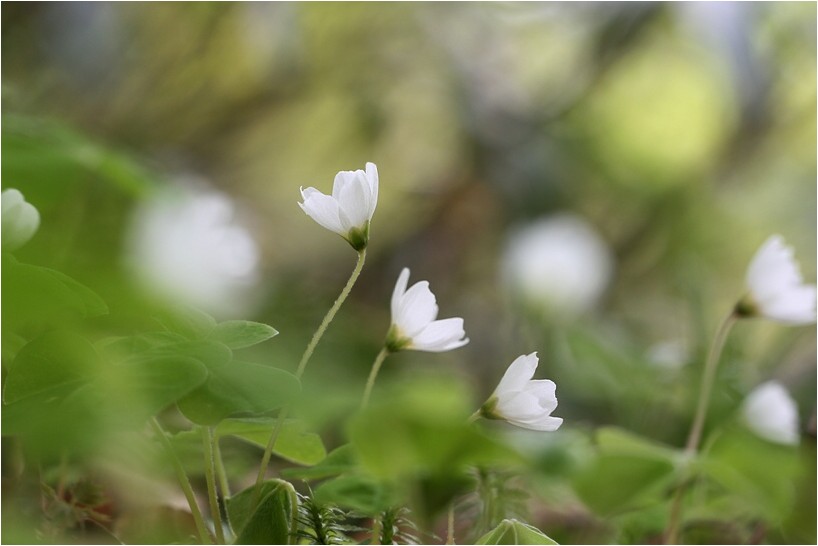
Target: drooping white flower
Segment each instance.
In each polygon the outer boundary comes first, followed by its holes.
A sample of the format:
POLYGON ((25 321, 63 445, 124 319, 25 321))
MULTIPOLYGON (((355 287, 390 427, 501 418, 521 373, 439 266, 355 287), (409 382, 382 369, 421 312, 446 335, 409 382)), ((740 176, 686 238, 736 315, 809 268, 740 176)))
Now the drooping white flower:
POLYGON ((468 343, 469 339, 464 337, 463 319, 459 317, 437 320, 438 308, 434 294, 430 291, 428 281, 421 281, 407 289, 410 270, 404 267, 397 281, 391 300, 392 325, 387 336, 387 348, 393 352, 407 349, 434 352, 442 352, 462 347, 468 343))
POLYGON ((8 189, 3 191, 0 197, 2 204, 1 216, 2 220, 2 248, 7 252, 21 247, 31 239, 39 227, 40 221, 40 216, 38 211, 34 206, 27 202, 21 192, 15 189, 8 189))
POLYGON ((797 405, 783 386, 775 381, 769 381, 755 388, 747 397, 743 403, 741 410, 744 423, 757 435, 772 442, 790 445, 796 445, 799 440, 799 422, 797 405))
POLYGON ((570 319, 594 307, 604 293, 613 272, 613 259, 612 254, 605 242, 585 220, 572 214, 563 213, 536 221, 511 235, 505 247, 501 269, 502 276, 506 289, 514 296, 524 301, 532 308, 555 318, 570 319))
POLYGON ((739 303, 735 309, 739 316, 760 316, 786 324, 796 325, 813 323, 816 319, 816 286, 812 284, 804 284, 798 265, 794 258, 793 248, 786 246, 782 237, 774 234, 758 249, 747 270, 746 281, 749 292, 739 303))
POLYGON ((378 172, 375 163, 366 163, 366 170, 346 171, 338 172, 334 181, 332 195, 326 195, 312 187, 300 190, 304 201, 298 204, 305 213, 323 227, 342 236, 357 250, 362 250, 368 243, 370 222, 373 216, 378 200, 378 172))
POLYGON ((246 313, 253 302, 251 291, 257 282, 259 253, 256 243, 248 230, 243 227, 236 217, 235 205, 226 195, 208 190, 202 191, 192 187, 202 185, 201 181, 185 177, 181 181, 185 189, 164 191, 139 205, 135 213, 127 242, 128 262, 140 280, 149 290, 175 302, 193 306, 220 316, 230 316, 246 313))
POLYGON ((539 360, 535 352, 528 355, 522 355, 512 362, 492 395, 479 411, 482 416, 489 419, 500 419, 523 428, 539 431, 556 431, 564 420, 550 415, 557 408, 556 387, 553 381, 532 379, 538 365, 539 360))

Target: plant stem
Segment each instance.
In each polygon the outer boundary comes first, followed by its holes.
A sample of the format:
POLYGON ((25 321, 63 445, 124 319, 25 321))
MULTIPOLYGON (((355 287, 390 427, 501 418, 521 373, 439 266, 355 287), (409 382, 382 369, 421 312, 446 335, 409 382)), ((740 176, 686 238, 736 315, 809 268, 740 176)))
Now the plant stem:
POLYGON ((364 409, 368 404, 375 381, 383 362, 390 352, 386 347, 383 347, 373 363, 372 368, 367 381, 360 408, 364 409))
MULTIPOLYGON (((738 318, 737 314, 733 311, 723 319, 719 326, 710 348, 702 375, 698 402, 693 422, 687 440, 685 448, 685 455, 689 457, 695 455, 699 446, 708 409, 719 360, 727 337, 732 327, 738 318)), ((678 540, 679 529, 682 509, 681 504, 684 491, 686 486, 683 482, 677 487, 671 506, 671 512, 667 530, 665 534, 666 538, 666 544, 676 544, 678 540)))
POLYGON ((380 513, 373 518, 371 544, 377 545, 381 543, 381 535, 382 523, 380 517, 380 513))
POLYGON ((208 532, 189 480, 180 461, 177 456, 165 432, 155 418, 150 419, 151 427, 170 457, 176 474, 188 503, 201 540, 202 544, 212 544, 211 538, 208 532))
POLYGON ((225 544, 225 539, 222 522, 216 487, 214 448, 216 444, 215 436, 211 427, 201 427, 201 431, 204 450, 205 475, 209 500, 209 504, 215 532, 217 544, 225 544))
POLYGON ((448 513, 447 524, 447 536, 446 545, 455 545, 455 531, 454 527, 455 519, 455 511, 454 502, 452 502, 449 507, 448 513))
MULTIPOLYGON (((302 356, 295 373, 296 378, 301 378, 312 355, 318 343, 351 291, 363 268, 366 258, 366 247, 358 252, 358 259, 355 267, 346 284, 316 330, 302 356)), ((289 411, 289 407, 283 407, 279 415, 278 419, 265 449, 257 477, 255 498, 257 503, 263 481, 276 442, 280 434, 289 411)))
POLYGON ((231 496, 230 487, 221 453, 220 446, 217 437, 213 447, 214 456, 216 467, 216 473, 222 498, 222 500, 231 496))
POLYGON ((473 413, 467 420, 467 423, 472 423, 474 422, 481 417, 481 410, 479 409, 473 413))

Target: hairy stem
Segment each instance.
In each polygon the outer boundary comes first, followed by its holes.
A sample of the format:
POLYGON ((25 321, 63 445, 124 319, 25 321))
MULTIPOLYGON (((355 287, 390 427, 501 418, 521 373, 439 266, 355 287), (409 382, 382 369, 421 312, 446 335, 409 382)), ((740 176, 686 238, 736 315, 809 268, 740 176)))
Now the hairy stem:
MULTIPOLYGON (((358 252, 358 259, 355 267, 346 284, 316 330, 302 356, 295 373, 296 378, 301 378, 316 347, 324 333, 351 291, 363 268, 366 258, 366 247, 358 252)), ((289 407, 282 409, 264 452, 257 477, 255 498, 257 502, 266 471, 276 443, 289 412, 289 407)))
MULTIPOLYGON (((687 440, 684 453, 688 456, 696 455, 699 446, 709 405, 719 360, 728 334, 738 318, 734 310, 723 319, 719 326, 710 348, 702 375, 696 412, 687 440)), ((681 502, 686 484, 682 482, 676 489, 672 503, 669 521, 665 535, 667 544, 677 544, 682 510, 681 502)))
POLYGON ((206 480, 211 517, 213 521, 216 540, 218 544, 226 544, 225 539, 216 488, 214 447, 216 444, 215 436, 211 427, 201 427, 201 431, 204 450, 205 476, 206 480))
POLYGON ((381 367, 385 359, 391 352, 385 347, 383 347, 373 363, 366 385, 361 404, 361 409, 364 409, 368 404, 375 381, 381 367))
POLYGON ((453 500, 449 507, 448 513, 447 524, 447 536, 446 545, 455 545, 455 530, 454 526, 455 522, 455 511, 454 502, 453 500))
POLYGON ((150 419, 151 426, 155 434, 160 441, 170 457, 179 482, 189 505, 198 533, 199 533, 202 544, 212 544, 211 538, 208 532, 189 480, 180 461, 177 456, 165 432, 155 418, 150 419))

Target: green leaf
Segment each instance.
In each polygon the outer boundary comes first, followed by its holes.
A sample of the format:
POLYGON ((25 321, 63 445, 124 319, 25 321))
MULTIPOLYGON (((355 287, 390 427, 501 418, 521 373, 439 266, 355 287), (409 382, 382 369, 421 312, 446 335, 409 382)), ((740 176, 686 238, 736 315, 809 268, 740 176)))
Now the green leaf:
POLYGON ((357 465, 357 459, 354 448, 351 444, 345 444, 332 451, 318 464, 309 468, 290 468, 282 470, 282 475, 289 478, 295 478, 307 480, 316 480, 336 476, 355 469, 357 465))
POLYGON ((496 528, 480 538, 477 542, 478 545, 552 545, 559 544, 534 527, 518 521, 514 519, 505 519, 496 528))
POLYGON ((265 324, 255 322, 238 320, 233 320, 220 323, 216 326, 213 332, 215 339, 223 343, 232 349, 238 349, 252 346, 267 340, 278 334, 277 330, 265 324))
POLYGON ((235 361, 228 364, 208 366, 210 374, 205 383, 178 402, 179 409, 193 422, 202 425, 215 425, 225 418, 238 414, 260 414, 288 404, 300 391, 300 383, 294 375, 282 370, 262 365, 235 361))
MULTIPOLYGON (((316 434, 304 431, 304 423, 294 420, 287 420, 284 424, 276 441, 273 453, 294 463, 306 465, 314 465, 326 458, 326 451, 320 437, 316 434)), ((274 428, 277 422, 277 418, 252 418, 230 419, 221 422, 215 432, 220 436, 235 436, 264 449, 267 445, 274 428)))
POLYGON ((93 347, 84 339, 68 333, 53 331, 45 334, 25 345, 17 354, 10 367, 3 392, 3 399, 6 404, 47 391, 64 387, 76 387, 93 378, 100 369, 98 357, 93 347))
POLYGON ((8 325, 17 329, 33 324, 38 325, 44 323, 59 324, 77 317, 90 317, 105 314, 108 310, 103 300, 90 289, 69 277, 53 269, 21 263, 8 254, 4 254, 2 260, 2 290, 4 297, 2 309, 4 326, 8 325))
POLYGON ((236 535, 236 544, 294 544, 298 507, 297 495, 291 484, 282 480, 270 480, 262 484, 261 492, 257 495, 255 485, 228 499, 226 505, 229 520, 236 535))
POLYGON ((178 307, 162 316, 157 320, 168 330, 189 339, 201 339, 209 337, 215 329, 217 324, 214 318, 202 311, 191 307, 178 307))
POLYGON ((396 492, 392 488, 370 476, 355 474, 338 476, 323 483, 314 491, 314 499, 321 504, 334 504, 342 507, 356 510, 367 515, 374 515, 395 505, 397 498, 396 492))

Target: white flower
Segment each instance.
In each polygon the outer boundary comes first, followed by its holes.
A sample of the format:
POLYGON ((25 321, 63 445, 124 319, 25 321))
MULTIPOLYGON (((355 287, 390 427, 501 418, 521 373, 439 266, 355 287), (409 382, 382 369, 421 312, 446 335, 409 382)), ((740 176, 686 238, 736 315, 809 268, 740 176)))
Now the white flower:
POLYGON ((257 246, 251 235, 237 220, 234 203, 226 196, 217 192, 193 190, 192 185, 203 185, 187 177, 180 180, 187 188, 180 191, 165 191, 142 203, 135 212, 127 243, 129 263, 141 281, 160 296, 222 316, 231 316, 246 313, 253 302, 251 290, 257 282, 259 255, 257 246))
POLYGON ((470 341, 465 336, 462 318, 451 318, 440 320, 435 320, 438 314, 438 308, 434 294, 430 290, 428 281, 421 281, 406 290, 410 273, 409 268, 403 268, 393 292, 391 303, 392 325, 387 336, 387 348, 393 352, 406 349, 434 352, 442 352, 462 347, 470 341))
POLYGON ((2 248, 7 252, 21 247, 31 239, 39 227, 40 221, 40 215, 36 208, 26 201, 21 192, 15 189, 8 189, 3 191, 0 197, 2 204, 1 216, 2 220, 2 248))
POLYGON ((749 292, 737 306, 736 311, 740 316, 761 316, 782 323, 796 325, 813 323, 816 319, 816 286, 812 284, 804 284, 798 265, 794 259, 792 247, 785 246, 782 236, 774 235, 769 238, 756 253, 747 271, 746 280, 749 292))
POLYGON ((378 172, 375 163, 366 163, 366 170, 340 171, 336 176, 334 181, 332 195, 326 195, 311 186, 300 191, 305 202, 298 204, 305 213, 323 227, 342 236, 357 250, 365 248, 368 242, 370 222, 373 216, 378 200, 378 172))
POLYGON ((481 416, 491 419, 501 419, 523 428, 540 431, 556 431, 563 422, 562 418, 552 417, 551 413, 557 408, 556 387, 553 381, 532 379, 538 365, 537 352, 526 355, 522 355, 512 362, 492 395, 481 409, 481 416))
POLYGON ((791 445, 796 445, 799 440, 799 423, 797 405, 784 387, 775 381, 769 381, 757 387, 747 397, 742 406, 742 418, 746 425, 757 435, 772 442, 791 445))
POLYGON ((538 220, 512 235, 508 241, 502 263, 502 278, 508 290, 529 305, 553 317, 572 318, 594 307, 604 293, 613 272, 613 257, 607 245, 587 222, 581 218, 570 214, 561 214, 538 220))

